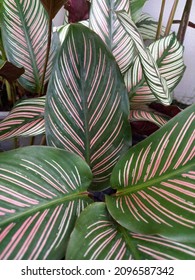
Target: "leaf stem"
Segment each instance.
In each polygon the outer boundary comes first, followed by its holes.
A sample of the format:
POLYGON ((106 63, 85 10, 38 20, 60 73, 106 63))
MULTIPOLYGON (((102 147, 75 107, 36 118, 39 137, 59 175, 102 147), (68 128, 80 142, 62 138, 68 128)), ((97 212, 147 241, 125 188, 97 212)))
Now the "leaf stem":
POLYGON ((165 36, 168 36, 170 32, 173 21, 175 14, 178 4, 179 0, 175 0, 170 14, 166 28, 165 32, 165 36))
POLYGON ((156 39, 157 40, 160 38, 162 26, 162 23, 164 12, 166 0, 162 0, 161 10, 160 13, 158 22, 158 26, 157 30, 156 39))
POLYGON ((185 37, 186 31, 188 26, 190 13, 191 11, 192 4, 192 0, 186 0, 186 5, 185 5, 182 17, 179 28, 177 36, 178 41, 182 44, 183 44, 185 37))

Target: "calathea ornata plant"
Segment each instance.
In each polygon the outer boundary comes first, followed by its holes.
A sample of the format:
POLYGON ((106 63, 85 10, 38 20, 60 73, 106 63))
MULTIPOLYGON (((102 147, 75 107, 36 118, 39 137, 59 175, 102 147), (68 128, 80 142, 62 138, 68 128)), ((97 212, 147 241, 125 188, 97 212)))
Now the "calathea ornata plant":
MULTIPOLYGON (((195 244, 194 229, 195 225, 194 152, 194 104, 170 120, 149 110, 145 111, 137 107, 138 99, 147 104, 153 99, 165 104, 171 103, 171 92, 181 78, 184 68, 182 57, 183 49, 173 34, 154 42, 149 48, 145 47, 141 36, 130 16, 130 1, 114 1, 115 5, 112 10, 116 29, 110 28, 109 13, 100 13, 107 28, 99 30, 102 36, 95 29, 99 24, 93 9, 98 8, 101 12, 101 4, 110 12, 110 1, 92 1, 89 20, 90 28, 77 23, 67 26, 66 35, 57 53, 55 64, 52 68, 46 96, 30 100, 26 100, 16 105, 8 118, 2 122, 0 127, 2 139, 20 135, 33 135, 44 130, 47 140, 47 146, 33 146, 0 153, 0 259, 143 259, 195 259, 195 244), (129 122, 130 113, 135 120, 142 119, 152 120, 162 128, 133 147, 131 129, 129 122), (103 202, 94 202, 95 193, 112 188, 112 195, 106 195, 103 202), (122 54, 125 50, 124 41, 131 54, 126 61, 122 54), (129 101, 134 108, 130 111, 129 101), (111 29, 113 34, 106 31, 111 29)), ((14 3, 18 1, 8 1, 14 3)))

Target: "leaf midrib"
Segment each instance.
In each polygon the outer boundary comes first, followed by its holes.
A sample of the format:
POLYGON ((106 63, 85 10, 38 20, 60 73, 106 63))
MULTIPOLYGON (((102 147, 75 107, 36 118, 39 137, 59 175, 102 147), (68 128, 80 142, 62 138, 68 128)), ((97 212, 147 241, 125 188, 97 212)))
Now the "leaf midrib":
MULTIPOLYGON (((186 165, 182 168, 178 168, 177 170, 170 172, 167 171, 165 174, 157 178, 152 178, 152 179, 145 182, 143 182, 137 185, 125 187, 123 185, 124 189, 119 189, 119 191, 113 196, 119 196, 133 193, 144 189, 150 186, 156 185, 162 182, 168 180, 166 179, 171 179, 171 178, 181 174, 185 171, 189 171, 194 164, 191 160, 190 164, 186 165)), ((112 187, 116 189, 118 188, 116 187, 112 187)))
MULTIPOLYGON (((12 222, 12 223, 25 217, 29 217, 38 212, 40 212, 43 210, 45 210, 51 208, 56 205, 60 205, 66 202, 66 201, 70 201, 81 198, 88 198, 89 200, 88 193, 89 192, 80 192, 82 193, 77 193, 66 196, 60 197, 62 198, 52 199, 52 200, 48 202, 43 204, 39 204, 36 206, 24 212, 14 214, 5 219, 1 222, 0 223, 0 228, 3 226, 12 222)), ((25 207, 24 209, 26 209, 25 207)))

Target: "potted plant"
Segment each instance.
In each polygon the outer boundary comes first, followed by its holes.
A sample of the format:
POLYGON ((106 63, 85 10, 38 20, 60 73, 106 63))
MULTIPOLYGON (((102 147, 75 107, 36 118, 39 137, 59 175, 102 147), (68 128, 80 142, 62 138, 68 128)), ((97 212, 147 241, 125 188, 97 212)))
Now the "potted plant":
MULTIPOLYGON (((148 106, 154 100, 166 105, 171 103, 173 89, 181 78, 185 67, 182 58, 183 48, 173 33, 154 42, 147 49, 135 22, 144 1, 113 1, 99 1, 93 0, 90 7, 89 28, 79 23, 71 24, 66 27, 65 37, 58 51, 48 84, 46 96, 26 101, 32 110, 36 111, 37 115, 31 115, 22 102, 17 105, 13 114, 1 124, 1 137, 10 137, 24 134, 33 135, 41 129, 45 131, 48 146, 33 146, 0 153, 0 162, 1 218, 0 222, 1 234, 0 259, 6 259, 181 259, 195 259, 194 232, 195 221, 194 212, 194 189, 193 185, 194 173, 193 128, 194 104, 171 119, 164 113, 160 113, 148 106), (132 133, 129 119, 139 122, 148 120, 162 127, 132 147, 132 133), (96 202, 97 192, 105 195, 101 202, 96 202), (25 107, 26 112, 22 118, 20 114, 25 107), (99 21, 104 22, 104 29, 99 21), (109 20, 114 19, 114 24, 109 20)), ((3 13, 9 13, 8 6, 3 13)), ((18 1, 11 1, 14 6, 18 1)))

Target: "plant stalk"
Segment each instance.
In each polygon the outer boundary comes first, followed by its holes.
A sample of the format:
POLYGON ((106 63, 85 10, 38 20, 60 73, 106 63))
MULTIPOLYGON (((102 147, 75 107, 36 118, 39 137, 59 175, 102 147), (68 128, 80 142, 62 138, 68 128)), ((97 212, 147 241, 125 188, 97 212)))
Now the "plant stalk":
POLYGON ((49 57, 51 45, 52 29, 52 4, 50 7, 49 19, 48 26, 49 24, 48 31, 48 35, 47 48, 45 61, 43 73, 41 84, 41 86, 38 96, 39 94, 39 98, 42 95, 44 95, 44 82, 46 74, 47 68, 49 57))
POLYGON ((165 36, 168 36, 170 32, 173 21, 175 14, 178 4, 179 0, 175 0, 170 14, 166 28, 165 32, 165 36))
POLYGON ((183 44, 189 21, 190 14, 192 5, 192 0, 186 0, 186 5, 185 5, 182 17, 179 28, 177 36, 178 41, 182 44, 183 44))
POLYGON ((157 33, 156 36, 156 40, 160 39, 161 32, 162 26, 162 24, 164 12, 166 0, 162 0, 161 10, 160 13, 158 23, 157 33))

